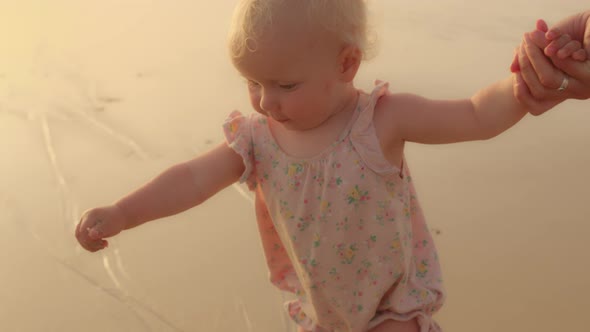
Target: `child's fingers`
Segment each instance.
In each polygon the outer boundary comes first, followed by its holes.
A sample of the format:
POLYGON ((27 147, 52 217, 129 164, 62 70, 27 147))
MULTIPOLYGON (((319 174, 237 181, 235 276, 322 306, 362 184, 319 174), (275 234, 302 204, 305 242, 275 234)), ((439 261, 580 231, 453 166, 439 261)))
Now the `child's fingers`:
POLYGON ((559 37, 559 38, 552 40, 549 44, 545 49, 545 54, 550 57, 556 55, 558 51, 566 45, 572 40, 571 38, 568 34, 564 34, 559 37))
POLYGON ((88 237, 88 233, 85 229, 84 231, 82 224, 84 223, 81 220, 77 225, 75 233, 76 238, 80 244, 82 246, 86 249, 88 250, 87 244, 91 242, 90 238, 88 237))
POLYGON ((520 69, 518 61, 518 48, 515 48, 514 53, 514 57, 510 67, 510 71, 513 73, 520 71, 520 69))
POLYGON ((560 59, 565 59, 569 57, 576 51, 582 49, 582 45, 579 41, 575 40, 572 40, 569 42, 564 46, 560 49, 559 49, 557 53, 557 57, 560 59))
POLYGON ((108 246, 107 241, 101 239, 97 240, 94 240, 89 237, 88 231, 83 228, 83 222, 80 222, 76 228, 75 234, 78 241, 83 248, 91 252, 94 252, 102 249, 108 246))
POLYGON ((87 244, 87 248, 85 248, 89 251, 94 252, 107 248, 105 247, 108 247, 108 242, 105 240, 97 240, 99 241, 94 241, 87 244))
POLYGON ((82 234, 80 230, 81 223, 78 223, 76 227, 75 234, 76 240, 77 238, 78 242, 80 242, 81 245, 82 243, 82 234))
POLYGON ((91 210, 84 213, 76 228, 75 236, 82 247, 89 251, 94 252, 103 249, 108 246, 108 242, 104 240, 105 234, 104 224, 96 211, 97 210, 91 210))
POLYGON ((104 236, 104 231, 103 231, 98 227, 94 227, 92 228, 88 228, 88 235, 90 239, 94 240, 98 240, 103 238, 104 236))

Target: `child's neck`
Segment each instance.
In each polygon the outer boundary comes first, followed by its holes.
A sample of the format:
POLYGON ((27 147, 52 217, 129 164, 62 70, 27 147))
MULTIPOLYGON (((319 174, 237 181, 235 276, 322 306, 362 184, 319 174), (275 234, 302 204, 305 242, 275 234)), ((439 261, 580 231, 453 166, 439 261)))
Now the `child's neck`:
POLYGON ((341 102, 337 104, 335 111, 332 116, 337 116, 342 114, 346 117, 352 113, 357 104, 359 94, 357 90, 352 83, 349 83, 343 88, 342 97, 340 98, 341 102))
POLYGON ((353 115, 355 109, 358 102, 359 94, 357 90, 351 82, 344 87, 342 92, 341 97, 335 107, 334 111, 330 117, 326 120, 322 127, 334 127, 339 128, 345 126, 353 115))

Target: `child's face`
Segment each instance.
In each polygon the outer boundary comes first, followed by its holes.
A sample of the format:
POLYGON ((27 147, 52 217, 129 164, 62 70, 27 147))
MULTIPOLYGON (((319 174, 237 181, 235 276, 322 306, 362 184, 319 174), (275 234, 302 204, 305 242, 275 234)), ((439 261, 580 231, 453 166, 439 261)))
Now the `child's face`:
POLYGON ((305 130, 317 127, 337 111, 340 104, 340 89, 343 83, 339 74, 339 66, 338 62, 340 47, 339 42, 330 36, 318 36, 309 32, 302 32, 300 27, 291 26, 287 23, 282 23, 277 27, 273 27, 272 35, 268 36, 258 43, 256 51, 248 54, 236 64, 237 68, 247 80, 251 103, 255 110, 279 123, 289 130, 305 130))

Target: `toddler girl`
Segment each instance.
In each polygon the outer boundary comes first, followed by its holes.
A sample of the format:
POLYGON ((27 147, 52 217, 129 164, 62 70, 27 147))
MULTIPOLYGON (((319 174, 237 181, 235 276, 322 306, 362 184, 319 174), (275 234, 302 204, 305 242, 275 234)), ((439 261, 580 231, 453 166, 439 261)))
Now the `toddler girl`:
POLYGON ((242 0, 236 10, 229 40, 230 53, 235 66, 247 82, 254 114, 231 113, 223 126, 227 140, 204 155, 172 167, 144 186, 112 205, 86 211, 75 232, 81 245, 91 252, 105 248, 107 238, 151 220, 175 214, 200 204, 219 191, 237 181, 245 182, 256 195, 256 215, 272 283, 282 290, 294 293, 297 299, 285 305, 289 313, 302 331, 386 331, 411 332, 441 331, 431 316, 440 309, 445 297, 437 253, 420 207, 403 153, 405 141, 433 144, 489 139, 508 129, 527 113, 514 97, 511 77, 481 90, 468 100, 431 100, 414 95, 389 93, 387 83, 379 82, 369 94, 356 89, 352 82, 370 45, 367 35, 366 4, 361 0, 242 0))

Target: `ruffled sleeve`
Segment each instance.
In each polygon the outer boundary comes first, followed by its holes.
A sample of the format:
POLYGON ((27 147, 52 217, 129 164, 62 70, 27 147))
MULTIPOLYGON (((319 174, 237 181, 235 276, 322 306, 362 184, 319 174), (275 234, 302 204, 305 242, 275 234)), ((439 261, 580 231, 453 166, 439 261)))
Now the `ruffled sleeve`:
POLYGON ((401 171, 400 168, 390 164, 383 154, 376 132, 373 121, 374 111, 379 98, 389 93, 388 88, 388 83, 379 81, 376 81, 376 86, 369 97, 369 100, 366 106, 359 115, 351 130, 351 141, 359 154, 368 167, 377 173, 383 175, 400 175, 401 171))
POLYGON ((256 187, 255 164, 254 159, 253 143, 250 118, 244 116, 238 111, 233 111, 224 122, 223 127, 226 140, 229 146, 242 157, 243 162, 245 166, 245 170, 242 175, 239 181, 241 183, 246 183, 250 190, 254 190, 256 187))

